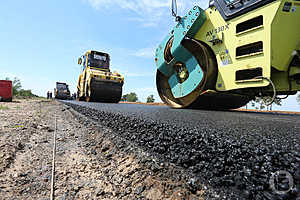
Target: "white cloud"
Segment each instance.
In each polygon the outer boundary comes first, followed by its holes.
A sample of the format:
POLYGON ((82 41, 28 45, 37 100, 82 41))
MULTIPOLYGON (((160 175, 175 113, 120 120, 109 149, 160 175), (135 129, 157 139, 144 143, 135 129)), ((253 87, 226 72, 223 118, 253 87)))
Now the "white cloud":
POLYGON ((0 80, 4 79, 3 80, 7 78, 10 78, 8 79, 12 80, 16 77, 19 77, 15 74, 14 74, 7 72, 1 72, 0 75, 1 73, 0 80))
POLYGON ((155 49, 154 47, 152 48, 144 48, 137 51, 132 54, 133 55, 137 57, 148 58, 154 58, 155 49))
POLYGON ((124 9, 133 11, 141 15, 150 13, 153 14, 154 9, 158 9, 168 7, 170 5, 168 1, 154 0, 151 1, 147 0, 87 0, 93 7, 97 9, 104 8, 109 8, 113 6, 116 7, 116 6, 121 8, 124 9))
MULTIPOLYGON (((127 19, 140 22, 143 26, 147 27, 156 26, 162 20, 166 17, 171 16, 171 0, 83 0, 90 4, 93 8, 97 9, 101 9, 118 8, 132 12, 137 16, 135 17, 127 19)), ((181 2, 178 2, 178 14, 184 14, 183 12, 187 9, 192 7, 195 4, 206 8, 208 4, 207 1, 201 0, 194 0, 186 1, 182 0, 181 2)))
POLYGON ((133 91, 141 92, 145 92, 156 93, 157 92, 156 88, 152 87, 148 87, 144 88, 138 88, 133 91))
POLYGON ((119 69, 116 69, 112 71, 116 71, 121 74, 125 76, 126 77, 150 77, 154 75, 155 75, 154 71, 153 73, 148 72, 150 73, 143 73, 145 72, 137 73, 133 73, 126 70, 119 69))
POLYGON ((151 73, 126 73, 125 76, 128 77, 150 77, 154 75, 151 73))

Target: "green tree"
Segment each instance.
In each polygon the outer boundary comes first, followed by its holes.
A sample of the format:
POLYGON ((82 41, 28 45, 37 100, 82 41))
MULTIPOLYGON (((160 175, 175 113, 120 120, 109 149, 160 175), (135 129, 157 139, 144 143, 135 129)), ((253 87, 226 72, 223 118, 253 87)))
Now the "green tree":
POLYGON ((275 98, 274 102, 270 105, 267 104, 270 102, 271 102, 272 98, 273 97, 267 96, 263 97, 256 97, 255 100, 251 101, 251 106, 258 110, 262 110, 266 108, 268 109, 266 110, 272 110, 273 105, 276 105, 281 106, 282 104, 282 99, 276 98, 275 98))
POLYGON ((22 87, 20 79, 19 79, 15 77, 13 81, 12 80, 13 88, 13 94, 18 95, 19 92, 22 87))
POLYGON ((151 96, 150 94, 147 98, 147 103, 153 103, 155 101, 154 97, 155 96, 151 94, 151 96))
POLYGON ((31 90, 27 90, 21 89, 20 91, 19 89, 18 96, 27 97, 37 97, 37 96, 33 94, 31 90))
POLYGON ((300 105, 300 92, 297 97, 297 101, 300 105))
POLYGON ((133 92, 132 93, 126 94, 122 96, 121 101, 133 102, 137 102, 138 100, 137 94, 133 92))
MULTIPOLYGON (((19 79, 16 77, 15 77, 12 82, 13 91, 13 95, 15 96, 18 95, 19 90, 22 88, 21 82, 20 79, 19 79)), ((6 79, 5 77, 5 80, 9 80, 11 79, 7 77, 6 79)))
MULTIPOLYGON (((13 92, 13 96, 26 97, 37 97, 37 95, 34 95, 31 90, 26 90, 22 89, 21 80, 16 77, 15 77, 12 82, 13 92)), ((5 80, 10 80, 9 78, 5 78, 5 80)))

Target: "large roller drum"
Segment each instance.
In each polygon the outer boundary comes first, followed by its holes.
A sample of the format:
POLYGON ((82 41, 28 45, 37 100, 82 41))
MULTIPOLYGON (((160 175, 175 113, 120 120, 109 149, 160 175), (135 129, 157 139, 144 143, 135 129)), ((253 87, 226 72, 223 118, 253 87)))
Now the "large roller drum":
MULTIPOLYGON (((177 98, 175 97, 170 84, 170 77, 165 76, 163 73, 157 70, 156 80, 157 88, 159 94, 161 98, 164 102, 172 107, 177 108, 184 108, 189 106, 198 99, 202 92, 207 90, 213 88, 215 84, 217 75, 217 68, 214 56, 212 54, 204 45, 197 41, 192 39, 184 39, 182 42, 182 46, 186 48, 193 55, 197 62, 198 63, 190 63, 192 62, 182 63, 175 63, 174 68, 183 68, 181 69, 174 70, 174 74, 178 80, 180 86, 181 88, 185 81, 189 81, 190 78, 194 80, 190 80, 195 89, 190 91, 187 95, 177 98), (195 68, 195 64, 198 64, 201 68, 201 73, 196 74, 196 76, 190 76, 190 71, 195 68), (179 66, 184 65, 186 66, 179 66)), ((169 49, 171 48, 173 39, 171 39, 168 44, 166 48, 164 57, 165 57, 166 62, 170 62, 171 59, 173 59, 169 49)), ((188 87, 189 85, 185 86, 188 87)))
POLYGON ((92 79, 89 86, 88 84, 87 87, 86 102, 96 102, 113 103, 117 103, 121 100, 122 94, 122 89, 123 83, 113 81, 109 80, 96 80, 92 79))
MULTIPOLYGON (((198 79, 197 84, 194 90, 193 90, 185 96, 177 98, 175 97, 169 82, 170 77, 166 76, 161 72, 157 69, 156 79, 157 89, 160 96, 163 102, 170 106, 174 108, 190 108, 213 109, 233 109, 241 107, 245 105, 250 101, 249 97, 234 94, 226 93, 218 93, 214 91, 217 77, 217 63, 215 57, 213 53, 209 48, 209 47, 202 43, 193 39, 184 39, 182 42, 182 46, 192 54, 195 58, 202 71, 198 76, 193 77, 189 77, 189 74, 184 76, 188 76, 185 81, 189 78, 198 79)), ((172 38, 166 47, 165 54, 164 56, 167 63, 174 58, 170 54, 169 48, 171 48, 172 44, 172 38)), ((174 73, 179 81, 181 77, 181 71, 175 70, 174 69, 174 73)), ((190 68, 194 69, 193 63, 190 67, 188 61, 185 65, 185 68, 190 69, 190 68)), ((174 68, 178 67, 176 62, 174 68)))

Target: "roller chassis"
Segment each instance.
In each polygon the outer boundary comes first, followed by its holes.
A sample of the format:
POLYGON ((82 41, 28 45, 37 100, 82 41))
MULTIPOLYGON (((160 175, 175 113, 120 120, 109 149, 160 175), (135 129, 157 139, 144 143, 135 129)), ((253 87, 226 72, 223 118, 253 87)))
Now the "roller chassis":
MULTIPOLYGON (((83 62, 84 68, 82 72, 79 77, 77 88, 77 100, 81 101, 94 102, 117 103, 120 101, 122 94, 122 87, 124 83, 124 77, 119 74, 114 72, 114 73, 110 72, 109 67, 102 69, 95 67, 88 66, 88 57, 91 56, 91 53, 96 51, 88 51, 85 55, 86 62, 83 62)), ((109 61, 109 55, 99 52, 99 53, 107 56, 109 61)))

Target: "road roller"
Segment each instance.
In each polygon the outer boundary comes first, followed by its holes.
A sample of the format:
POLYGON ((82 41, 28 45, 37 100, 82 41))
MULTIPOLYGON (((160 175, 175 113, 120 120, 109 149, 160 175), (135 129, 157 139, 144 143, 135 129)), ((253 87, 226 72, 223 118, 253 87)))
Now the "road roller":
POLYGON ((117 103, 120 101, 122 94, 122 89, 124 82, 124 77, 117 72, 110 72, 110 58, 109 54, 97 51, 89 50, 82 56, 78 59, 78 63, 82 68, 81 73, 79 77, 77 88, 77 98, 79 101, 96 102, 117 103))
POLYGON ((273 103, 276 98, 285 98, 289 95, 295 95, 300 89, 300 0, 211 0, 207 9, 203 9, 196 5, 183 16, 177 16, 176 0, 172 2, 172 13, 175 18, 176 23, 155 51, 155 62, 157 67, 156 80, 157 89, 162 101, 171 107, 176 108, 222 109, 235 109, 243 106, 257 97, 268 97, 267 105, 273 103))
POLYGON ((54 88, 54 95, 55 99, 68 100, 72 99, 71 98, 71 94, 69 88, 69 86, 65 83, 60 82, 56 82, 56 88, 54 88))

